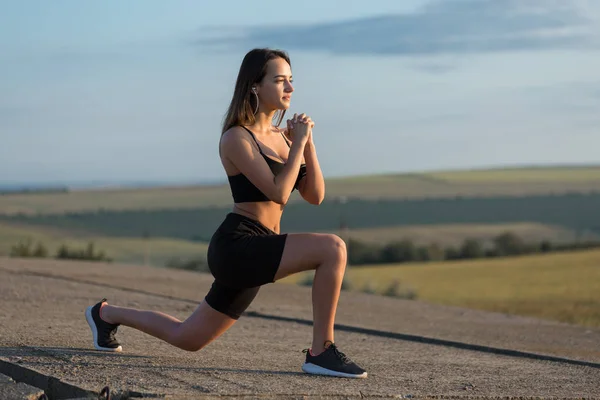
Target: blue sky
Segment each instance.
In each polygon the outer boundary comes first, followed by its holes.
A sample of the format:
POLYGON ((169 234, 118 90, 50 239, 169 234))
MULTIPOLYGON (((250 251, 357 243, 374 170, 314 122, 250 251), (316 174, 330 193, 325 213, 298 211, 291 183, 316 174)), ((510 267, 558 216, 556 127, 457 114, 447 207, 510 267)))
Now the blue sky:
POLYGON ((212 181, 225 179, 217 154, 221 119, 229 102, 240 61, 247 50, 256 46, 283 47, 291 56, 296 90, 290 111, 309 113, 316 122, 314 135, 325 176, 530 164, 600 163, 600 51, 600 3, 594 0, 529 0, 347 1, 343 7, 332 1, 277 2, 121 1, 56 1, 0 1, 0 183, 39 182, 212 181))

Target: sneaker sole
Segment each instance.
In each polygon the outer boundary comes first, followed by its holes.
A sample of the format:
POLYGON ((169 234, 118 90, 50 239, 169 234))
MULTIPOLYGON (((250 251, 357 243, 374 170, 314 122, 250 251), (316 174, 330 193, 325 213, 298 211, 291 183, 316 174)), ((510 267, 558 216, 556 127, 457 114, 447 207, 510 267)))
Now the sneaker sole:
POLYGON ((340 372, 329 370, 314 364, 310 363, 304 363, 302 367, 303 371, 310 374, 323 375, 335 377, 355 378, 356 379, 367 378, 367 372, 358 375, 356 374, 352 374, 340 372))
POLYGON ((98 337, 97 328, 95 324, 91 313, 93 306, 89 306, 86 310, 85 314, 87 322, 91 330, 93 335, 93 339, 94 347, 98 350, 102 351, 115 352, 121 352, 122 348, 120 345, 116 348, 108 348, 99 346, 97 340, 98 337))

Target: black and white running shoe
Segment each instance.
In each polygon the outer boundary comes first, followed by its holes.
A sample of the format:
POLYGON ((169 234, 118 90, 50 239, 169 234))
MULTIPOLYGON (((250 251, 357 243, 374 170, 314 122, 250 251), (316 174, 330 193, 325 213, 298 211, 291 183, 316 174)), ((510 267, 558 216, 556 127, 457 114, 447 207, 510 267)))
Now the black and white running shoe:
POLYGON ((106 299, 102 299, 100 302, 87 308, 85 314, 87 322, 92 332, 94 345, 97 350, 113 352, 121 352, 122 348, 118 341, 115 339, 115 335, 120 324, 110 324, 101 319, 99 314, 100 308, 103 302, 106 302, 106 299))
POLYGON ((356 378, 367 378, 367 372, 356 364, 347 356, 338 349, 333 342, 326 342, 326 350, 314 357, 309 348, 302 351, 306 353, 306 360, 302 367, 303 371, 310 374, 324 375, 337 377, 356 378), (330 343, 328 347, 327 343, 330 343))

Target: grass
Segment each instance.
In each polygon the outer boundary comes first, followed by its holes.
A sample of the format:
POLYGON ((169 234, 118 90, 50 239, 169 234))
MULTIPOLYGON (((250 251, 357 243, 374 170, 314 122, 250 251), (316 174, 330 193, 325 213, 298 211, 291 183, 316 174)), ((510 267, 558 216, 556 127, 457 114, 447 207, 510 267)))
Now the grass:
MULTIPOLYGON (((593 327, 600 327, 600 250, 593 250, 498 259, 474 260, 455 262, 440 262, 424 264, 407 264, 357 267, 349 268, 346 273, 346 277, 354 291, 360 291, 367 287, 380 295, 396 281, 400 283, 401 288, 415 290, 418 299, 430 302, 547 319, 593 327)), ((286 278, 285 282, 296 283, 304 279, 303 273, 286 278)))
MULTIPOLYGON (((411 198, 469 196, 513 196, 555 193, 600 191, 600 166, 578 167, 518 168, 491 170, 456 171, 405 174, 386 174, 326 179, 326 200, 333 200, 342 196, 372 199, 411 198)), ((28 194, 0 195, 0 214, 35 213, 58 213, 104 209, 109 210, 122 210, 190 208, 218 206, 227 206, 232 204, 230 189, 227 185, 170 187, 135 189, 114 189, 73 191, 68 193, 28 194)), ((301 201, 299 194, 295 191, 290 201, 301 201)))
POLYGON ((20 241, 31 240, 35 243, 40 242, 46 246, 53 257, 59 245, 64 244, 70 247, 85 248, 89 242, 93 242, 97 251, 102 251, 116 262, 138 264, 145 264, 146 251, 148 255, 148 264, 155 266, 164 266, 169 259, 176 257, 183 259, 188 259, 204 257, 206 253, 207 244, 195 242, 165 238, 152 238, 147 241, 141 238, 106 237, 89 235, 82 233, 77 234, 56 229, 30 226, 24 227, 4 224, 0 224, 0 255, 9 255, 11 247, 20 241))

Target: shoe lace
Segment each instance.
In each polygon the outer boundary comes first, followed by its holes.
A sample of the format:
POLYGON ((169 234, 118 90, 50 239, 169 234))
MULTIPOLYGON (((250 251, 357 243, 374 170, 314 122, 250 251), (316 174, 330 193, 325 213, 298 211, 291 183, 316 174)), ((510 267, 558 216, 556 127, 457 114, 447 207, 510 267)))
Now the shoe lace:
POLYGON ((352 362, 352 360, 337 348, 337 346, 333 343, 331 343, 329 347, 334 353, 343 363, 348 364, 352 362))
MULTIPOLYGON (((325 344, 330 343, 330 345, 326 347, 326 350, 331 349, 336 357, 340 359, 343 363, 348 364, 352 363, 352 360, 346 355, 338 349, 336 345, 332 342, 330 341, 326 341, 325 344)), ((310 351, 310 347, 302 350, 302 353, 307 353, 310 351)))
POLYGON ((109 341, 114 341, 116 340, 115 336, 117 332, 118 328, 119 327, 112 327, 110 328, 105 328, 104 333, 108 338, 109 341))
POLYGON ((110 331, 109 336, 111 340, 115 340, 115 336, 117 332, 118 328, 119 327, 116 327, 110 331))

